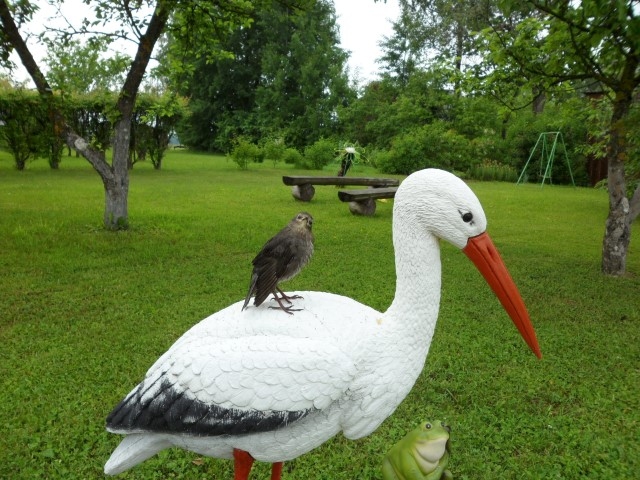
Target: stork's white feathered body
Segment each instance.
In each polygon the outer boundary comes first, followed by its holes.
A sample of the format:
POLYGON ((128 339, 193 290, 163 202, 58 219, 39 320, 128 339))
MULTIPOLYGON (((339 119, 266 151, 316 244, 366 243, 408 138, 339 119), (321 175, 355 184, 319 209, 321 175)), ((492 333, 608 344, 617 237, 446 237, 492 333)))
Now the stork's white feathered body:
MULTIPOLYGON (((384 314, 349 298, 324 292, 294 292, 303 297, 295 306, 302 310, 289 317, 265 306, 241 311, 242 301, 215 313, 190 329, 153 365, 142 382, 113 410, 106 423, 109 431, 127 435, 106 463, 105 472, 116 475, 164 449, 174 445, 210 457, 232 458, 235 450, 249 453, 256 460, 280 462, 296 458, 341 432, 351 440, 371 434, 396 408, 412 388, 423 367, 435 328, 440 298, 440 255, 437 238, 444 238, 468 253, 468 239, 485 237, 486 217, 476 197, 462 181, 441 170, 425 170, 409 176, 398 190, 394 201, 393 234, 397 275, 395 299, 384 314)), ((539 355, 539 348, 519 294, 514 301, 512 291, 502 292, 487 278, 532 349, 539 355), (501 295, 509 296, 506 304, 501 295)), ((509 276, 505 289, 516 288, 509 276)), ((499 257, 495 249, 484 256, 499 257)))

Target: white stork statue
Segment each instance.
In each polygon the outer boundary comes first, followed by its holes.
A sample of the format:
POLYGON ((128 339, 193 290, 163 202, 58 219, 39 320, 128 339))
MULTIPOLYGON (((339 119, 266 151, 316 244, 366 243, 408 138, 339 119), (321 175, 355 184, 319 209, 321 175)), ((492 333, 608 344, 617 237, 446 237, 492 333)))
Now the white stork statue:
POLYGON ((462 250, 473 261, 492 288, 530 348, 540 358, 540 350, 529 315, 515 285, 486 231, 486 217, 478 200, 469 187, 456 176, 438 169, 425 169, 405 178, 395 196, 393 215, 393 239, 397 275, 395 297, 387 312, 381 313, 350 298, 324 292, 292 292, 303 297, 295 305, 302 310, 290 316, 264 306, 242 310, 242 300, 202 320, 183 335, 151 367, 142 381, 116 406, 107 419, 107 431, 126 435, 105 465, 105 474, 119 474, 165 449, 175 446, 206 456, 235 460, 235 480, 247 480, 254 459, 272 463, 272 480, 280 479, 282 463, 312 450, 341 432, 351 440, 369 435, 390 416, 412 388, 424 365, 438 317, 441 283, 440 238, 448 241, 462 250))

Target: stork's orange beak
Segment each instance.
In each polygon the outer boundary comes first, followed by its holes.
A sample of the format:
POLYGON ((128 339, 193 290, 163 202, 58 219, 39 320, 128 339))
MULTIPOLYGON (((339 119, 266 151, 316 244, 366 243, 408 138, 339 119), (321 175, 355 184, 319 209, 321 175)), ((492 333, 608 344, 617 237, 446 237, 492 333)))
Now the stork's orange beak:
POLYGON ((486 232, 470 239, 463 251, 476 266, 492 289, 524 339, 530 348, 538 358, 542 358, 540 348, 528 312, 516 286, 489 235, 486 232))

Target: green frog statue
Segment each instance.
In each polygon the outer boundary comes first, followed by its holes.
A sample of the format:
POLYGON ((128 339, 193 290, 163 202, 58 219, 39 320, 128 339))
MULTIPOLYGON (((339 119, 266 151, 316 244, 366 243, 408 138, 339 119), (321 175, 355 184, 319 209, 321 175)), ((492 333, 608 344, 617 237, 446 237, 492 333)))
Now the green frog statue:
POLYGON ((450 428, 443 422, 438 421, 434 422, 424 422, 410 432, 393 446, 386 455, 383 462, 382 471, 384 480, 452 480, 453 476, 447 468, 450 454, 450 444, 449 440, 450 428))

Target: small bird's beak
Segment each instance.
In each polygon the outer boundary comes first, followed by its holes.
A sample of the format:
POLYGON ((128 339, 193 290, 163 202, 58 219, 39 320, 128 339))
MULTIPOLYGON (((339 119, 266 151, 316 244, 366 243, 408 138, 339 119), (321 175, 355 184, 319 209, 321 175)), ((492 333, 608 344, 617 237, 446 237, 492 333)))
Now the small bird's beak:
POLYGON ((529 347, 538 358, 542 357, 539 345, 525 305, 518 290, 489 235, 486 232, 470 239, 463 251, 479 270, 498 298, 529 347))

